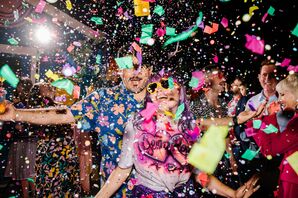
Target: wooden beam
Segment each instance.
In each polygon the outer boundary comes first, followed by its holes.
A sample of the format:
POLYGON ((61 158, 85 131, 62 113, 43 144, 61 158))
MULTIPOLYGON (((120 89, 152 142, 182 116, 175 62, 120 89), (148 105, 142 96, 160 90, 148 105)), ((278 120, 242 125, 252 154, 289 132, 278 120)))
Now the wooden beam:
MULTIPOLYGON (((94 34, 94 30, 88 26, 82 23, 68 15, 52 5, 48 3, 47 3, 43 11, 45 13, 53 17, 58 19, 58 21, 62 22, 67 25, 77 30, 88 37, 92 39, 102 39, 103 37, 103 33, 101 32, 97 33, 99 34, 97 35, 94 34)), ((34 7, 39 3, 39 0, 24 0, 28 3, 34 7)))
POLYGON ((1 44, 0 45, 0 53, 5 53, 19 55, 33 56, 37 56, 39 52, 40 53, 42 52, 36 48, 30 47, 16 46, 1 44))

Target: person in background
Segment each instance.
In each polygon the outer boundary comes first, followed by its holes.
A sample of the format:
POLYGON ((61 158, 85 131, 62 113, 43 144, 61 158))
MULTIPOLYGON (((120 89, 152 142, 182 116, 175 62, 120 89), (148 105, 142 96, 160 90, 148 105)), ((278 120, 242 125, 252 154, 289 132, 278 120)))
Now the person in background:
MULTIPOLYGON (((246 104, 245 111, 241 112, 234 121, 235 126, 239 125, 242 129, 238 137, 240 142, 241 152, 244 153, 248 149, 256 152, 259 148, 258 146, 252 137, 248 137, 245 131, 245 123, 252 118, 264 115, 268 115, 274 113, 276 105, 278 99, 276 90, 276 86, 278 82, 283 76, 283 71, 277 68, 275 64, 271 62, 266 60, 261 63, 260 72, 258 78, 260 84, 263 90, 258 94, 250 98, 246 104), (264 111, 260 111, 258 107, 265 103, 264 111)), ((273 197, 278 183, 278 179, 279 171, 278 167, 282 159, 282 156, 276 156, 269 160, 259 153, 251 160, 239 159, 240 175, 241 179, 244 180, 250 177, 255 174, 260 175, 260 183, 261 187, 259 191, 254 195, 257 197, 262 197, 266 196, 273 197)))
MULTIPOLYGON (((298 155, 298 90, 298 73, 289 74, 287 78, 279 82, 276 87, 279 94, 279 103, 281 108, 278 112, 271 115, 265 116, 260 119, 256 118, 254 120, 261 120, 265 127, 272 126, 277 130, 264 132, 267 130, 263 127, 254 130, 255 135, 253 137, 259 147, 261 152, 265 157, 270 158, 273 156, 284 154, 283 160, 280 164, 279 186, 277 194, 279 198, 293 198, 298 196, 298 172, 294 170, 293 166, 296 167, 297 160, 290 165, 288 158, 289 157, 294 154, 298 155)), ((247 125, 252 128, 253 121, 250 121, 247 125)), ((265 103, 259 107, 264 109, 265 103)))
MULTIPOLYGON (((201 126, 203 131, 204 131, 212 124, 214 120, 221 121, 223 123, 217 122, 215 124, 222 125, 230 125, 226 120, 230 121, 232 119, 228 117, 228 111, 227 102, 221 97, 220 97, 225 89, 226 81, 224 74, 216 65, 209 65, 205 67, 204 66, 203 70, 205 77, 205 84, 203 90, 196 99, 192 102, 191 106, 191 110, 195 116, 198 124, 201 126)), ((227 144, 226 152, 229 158, 223 157, 218 166, 214 175, 219 178, 220 181, 226 184, 235 188, 239 186, 237 179, 234 174, 237 172, 237 165, 232 152, 231 145, 230 137, 226 137, 226 146, 227 144)))
MULTIPOLYGON (((35 167, 36 173, 36 185, 37 197, 79 197, 81 190, 80 185, 79 164, 78 155, 76 151, 76 147, 74 137, 74 130, 72 129, 70 124, 58 125, 50 124, 52 125, 31 125, 30 131, 38 136, 36 159, 36 163, 35 167)), ((56 105, 54 101, 55 90, 49 83, 37 83, 31 88, 29 99, 29 108, 38 108, 53 107, 56 105)), ((57 112, 60 115, 64 115, 65 109, 57 112)))
MULTIPOLYGON (((3 124, 6 124, 5 128, 9 127, 13 130, 12 137, 9 139, 13 141, 9 149, 9 155, 7 165, 5 171, 5 176, 10 177, 14 180, 21 181, 22 191, 23 198, 27 198, 35 195, 35 186, 34 181, 35 173, 34 169, 35 163, 35 158, 37 138, 35 135, 30 133, 28 124, 20 122, 8 122, 3 124)), ((18 109, 28 108, 28 98, 30 90, 33 85, 32 81, 28 78, 21 78, 17 86, 14 94, 13 103, 14 107, 18 109)))
MULTIPOLYGON (((147 95, 145 103, 146 107, 143 111, 133 116, 127 123, 124 135, 123 145, 118 166, 111 174, 104 186, 96 196, 96 198, 104 198, 111 197, 128 177, 133 167, 135 168, 136 172, 135 186, 132 192, 132 197, 136 198, 147 197, 159 198, 164 197, 197 197, 201 194, 195 188, 191 176, 194 168, 187 162, 187 158, 191 145, 196 141, 198 137, 191 137, 187 130, 193 130, 195 126, 195 122, 189 108, 187 99, 185 89, 177 80, 169 75, 165 75, 161 76, 157 74, 152 77, 147 87, 147 95), (180 118, 176 120, 173 115, 177 114, 177 110, 180 105, 184 105, 184 109, 181 113, 180 118), (170 77, 174 85, 170 87, 170 77)), ((248 197, 260 187, 253 187, 256 182, 253 178, 236 191, 223 184, 212 175, 207 176, 209 180, 206 186, 210 191, 216 191, 219 195, 227 197, 248 197)))

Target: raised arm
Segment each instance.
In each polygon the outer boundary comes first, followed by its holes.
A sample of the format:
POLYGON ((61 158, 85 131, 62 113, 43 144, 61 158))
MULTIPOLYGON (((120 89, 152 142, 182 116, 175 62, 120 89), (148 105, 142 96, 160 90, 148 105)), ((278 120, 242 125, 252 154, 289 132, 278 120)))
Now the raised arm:
POLYGON ((224 197, 240 198, 241 197, 248 197, 252 194, 259 189, 260 186, 255 186, 259 178, 253 177, 242 186, 236 190, 234 190, 221 182, 215 177, 211 175, 209 177, 209 181, 207 185, 207 188, 212 192, 224 197))
POLYGON ((113 170, 107 181, 102 188, 96 195, 95 198, 108 198, 112 196, 120 187, 123 184, 130 174, 132 167, 123 169, 119 167, 117 167, 117 168, 113 170))
POLYGON ((5 121, 15 121, 26 122, 34 124, 46 125, 65 124, 73 123, 76 121, 75 120, 70 110, 66 107, 54 107, 50 108, 30 109, 16 109, 12 104, 8 104, 6 107, 5 113, 0 115, 0 120, 5 121))

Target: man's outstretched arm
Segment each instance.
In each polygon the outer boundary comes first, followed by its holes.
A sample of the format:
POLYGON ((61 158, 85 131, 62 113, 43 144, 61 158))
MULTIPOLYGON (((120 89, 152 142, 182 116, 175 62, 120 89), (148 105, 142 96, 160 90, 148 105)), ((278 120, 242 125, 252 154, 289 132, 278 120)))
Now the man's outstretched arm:
POLYGON ((27 109, 16 109, 12 104, 8 104, 7 106, 4 114, 0 115, 0 120, 5 121, 12 121, 27 122, 33 124, 46 125, 67 124, 74 123, 75 121, 74 117, 71 112, 67 107, 55 107, 49 108, 27 109))

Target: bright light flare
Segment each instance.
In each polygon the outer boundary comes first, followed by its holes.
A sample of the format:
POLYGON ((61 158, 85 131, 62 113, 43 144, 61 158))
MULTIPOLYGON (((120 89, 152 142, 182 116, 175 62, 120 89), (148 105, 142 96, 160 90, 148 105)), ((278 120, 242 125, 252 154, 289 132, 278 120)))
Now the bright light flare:
POLYGON ((45 27, 41 27, 37 29, 35 33, 36 38, 40 43, 45 44, 49 43, 52 39, 52 35, 49 29, 45 27))

